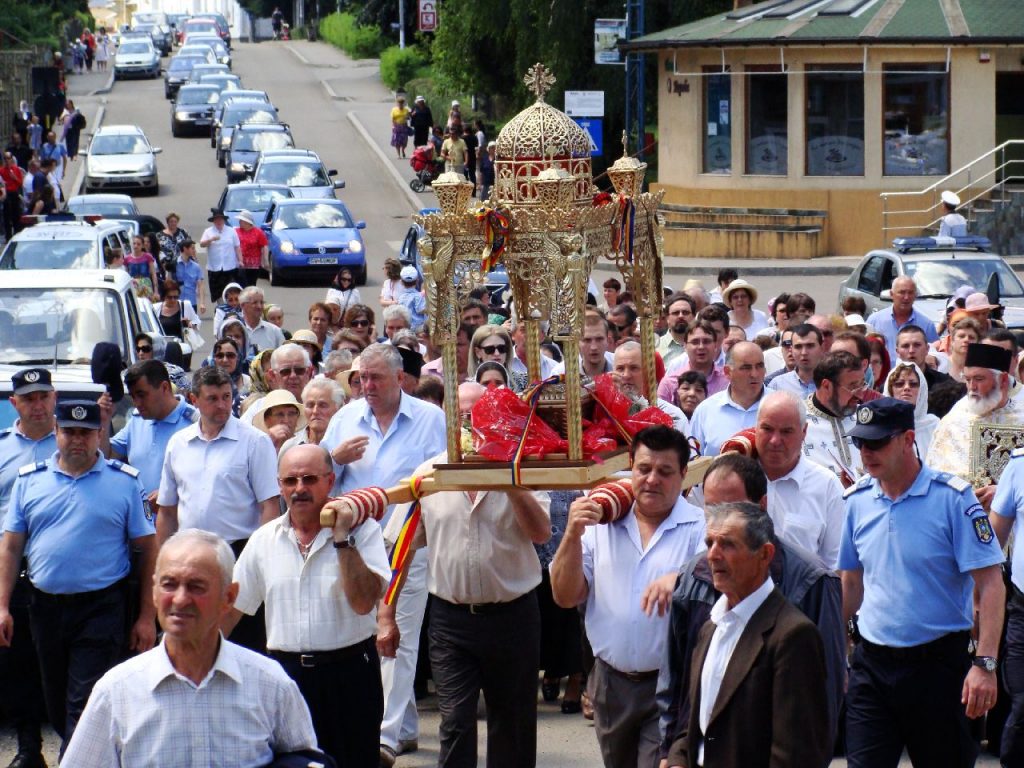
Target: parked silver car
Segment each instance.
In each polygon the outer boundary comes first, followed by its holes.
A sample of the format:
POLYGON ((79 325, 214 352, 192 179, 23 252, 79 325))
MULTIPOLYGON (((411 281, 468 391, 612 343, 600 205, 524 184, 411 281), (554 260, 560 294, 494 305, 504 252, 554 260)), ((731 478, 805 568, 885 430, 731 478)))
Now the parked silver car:
POLYGON ((163 149, 151 145, 140 127, 129 125, 115 125, 100 127, 95 133, 86 154, 85 193, 116 188, 147 191, 154 195, 158 194, 159 184, 156 157, 163 149))
POLYGON ((956 238, 954 244, 944 244, 936 238, 900 238, 894 241, 893 248, 874 250, 865 255, 847 279, 840 284, 838 298, 840 305, 847 296, 858 296, 864 299, 869 314, 892 305, 891 286, 896 277, 911 276, 917 285, 918 299, 915 306, 930 319, 936 322, 944 318, 947 301, 957 289, 966 284, 979 292, 998 291, 998 302, 1005 307, 1003 320, 1010 328, 1024 328, 1024 286, 1014 271, 999 255, 990 252, 990 244, 987 238, 970 236, 965 238, 956 238))

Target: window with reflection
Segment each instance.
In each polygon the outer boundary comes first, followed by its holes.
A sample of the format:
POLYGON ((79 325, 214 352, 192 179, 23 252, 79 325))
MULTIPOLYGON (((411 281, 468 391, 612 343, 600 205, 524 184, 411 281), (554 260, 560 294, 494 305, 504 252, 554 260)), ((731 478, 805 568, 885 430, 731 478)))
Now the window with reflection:
POLYGON ((890 64, 884 66, 883 87, 884 131, 884 174, 897 176, 906 175, 944 175, 949 173, 949 76, 944 64, 913 65, 907 64, 890 64))
POLYGON ((746 170, 747 174, 768 175, 786 175, 788 168, 788 121, 787 84, 788 76, 777 67, 762 67, 752 66, 747 68, 747 137, 746 170))
MULTIPOLYGON (((703 173, 732 174, 731 137, 731 75, 727 72, 723 74, 709 74, 704 79, 704 98, 705 110, 703 150, 703 173)), ((719 69, 708 67, 705 71, 713 72, 719 69)))
POLYGON ((808 67, 806 78, 806 176, 862 176, 864 172, 864 76, 859 66, 823 65, 808 67))

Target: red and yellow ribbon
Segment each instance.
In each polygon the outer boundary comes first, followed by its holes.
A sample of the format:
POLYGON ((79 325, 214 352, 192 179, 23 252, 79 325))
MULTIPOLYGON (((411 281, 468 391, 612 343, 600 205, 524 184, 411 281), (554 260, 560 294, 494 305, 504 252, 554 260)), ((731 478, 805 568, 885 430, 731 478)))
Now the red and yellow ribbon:
POLYGON ((534 383, 527 388, 521 395, 522 399, 530 403, 530 411, 519 442, 512 460, 512 485, 521 486, 521 464, 524 458, 524 446, 534 421, 538 407, 541 393, 545 387, 551 384, 559 383, 564 380, 564 376, 560 374, 534 383))
POLYGON ((485 274, 491 271, 498 263, 507 247, 510 232, 511 220, 508 210, 483 206, 475 212, 476 219, 484 223, 485 237, 485 246, 482 256, 481 272, 485 274))
POLYGON ((401 574, 411 553, 411 545, 421 519, 421 507, 420 503, 422 478, 416 475, 409 482, 411 492, 414 500, 406 514, 403 524, 392 551, 390 560, 391 578, 384 596, 385 604, 389 605, 393 604, 397 594, 401 574))

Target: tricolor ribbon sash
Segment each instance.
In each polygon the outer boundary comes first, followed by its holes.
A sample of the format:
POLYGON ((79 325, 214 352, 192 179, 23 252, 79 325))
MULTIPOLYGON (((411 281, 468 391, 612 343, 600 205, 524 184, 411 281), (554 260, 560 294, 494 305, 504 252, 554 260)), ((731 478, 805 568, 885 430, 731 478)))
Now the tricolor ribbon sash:
POLYGON ((507 209, 497 209, 482 205, 475 213, 475 218, 484 223, 485 237, 485 246, 482 255, 481 273, 485 274, 491 271, 498 263, 507 247, 510 231, 510 216, 507 209))
POLYGON ((524 429, 512 460, 512 485, 521 486, 521 464, 524 457, 524 448, 526 440, 535 419, 542 391, 548 385, 562 382, 565 375, 557 374, 541 381, 535 382, 522 393, 522 399, 530 403, 530 411, 524 429))
POLYGON ((392 551, 390 560, 391 578, 384 596, 385 605, 392 605, 397 595, 401 573, 411 553, 411 545, 420 522, 421 514, 421 507, 420 502, 422 477, 416 476, 410 479, 410 488, 414 500, 407 512, 400 531, 392 551))

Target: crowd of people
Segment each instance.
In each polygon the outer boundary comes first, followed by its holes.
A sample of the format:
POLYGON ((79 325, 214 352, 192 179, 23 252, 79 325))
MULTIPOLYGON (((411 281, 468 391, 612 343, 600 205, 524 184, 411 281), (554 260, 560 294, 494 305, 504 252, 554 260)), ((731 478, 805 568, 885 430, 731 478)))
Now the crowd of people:
MULTIPOLYGON (((374 515, 337 497, 393 486, 447 461, 443 365, 415 268, 387 260, 377 318, 346 268, 292 328, 246 272, 246 239, 215 210, 199 241, 208 251, 208 275, 195 263, 194 244, 172 213, 157 245, 175 252, 173 276, 144 250, 123 260, 144 292, 147 278, 166 332, 198 325, 208 281, 214 316, 209 356, 162 361, 145 333, 134 339, 139 361, 123 374, 134 411, 118 430, 112 393, 95 402, 59 401, 46 368, 26 368, 13 378, 17 424, 0 433, 0 637, 4 707, 18 729, 20 767, 41 765, 41 711, 61 737, 65 765, 265 765, 283 754, 319 750, 340 766, 387 766, 420 743, 415 694, 431 678, 441 713, 439 766, 477 765, 477 697, 486 700, 487 765, 523 768, 536 764, 538 695, 568 716, 590 717, 605 766, 825 766, 839 753, 855 768, 895 767, 905 748, 916 766, 973 766, 983 738, 1007 767, 1024 763, 1024 562, 1004 571, 1004 546, 1024 505, 1016 478, 1024 469, 1024 450, 1014 451, 1001 478, 978 478, 971 454, 972 425, 1024 425, 1020 342, 974 285, 958 290, 939 325, 922 315, 911 278, 894 280, 892 307, 870 314, 857 298, 827 315, 807 293, 782 294, 762 303, 755 284, 724 268, 711 292, 695 280, 666 293, 657 323, 657 397, 648 402, 636 306, 616 278, 591 287, 580 340, 579 368, 587 381, 604 376, 639 410, 654 405, 670 418, 631 437, 629 474, 595 491, 445 491, 420 498, 414 535, 404 506, 374 515), (695 456, 713 458, 700 483, 687 480, 695 456), (389 553, 399 544, 411 554, 395 575, 389 553)), ((493 388, 528 389, 526 330, 511 307, 481 287, 462 305, 456 356, 459 411, 471 423, 474 405, 493 388)), ((566 362, 555 340, 543 339, 541 377, 564 373, 566 362)))

